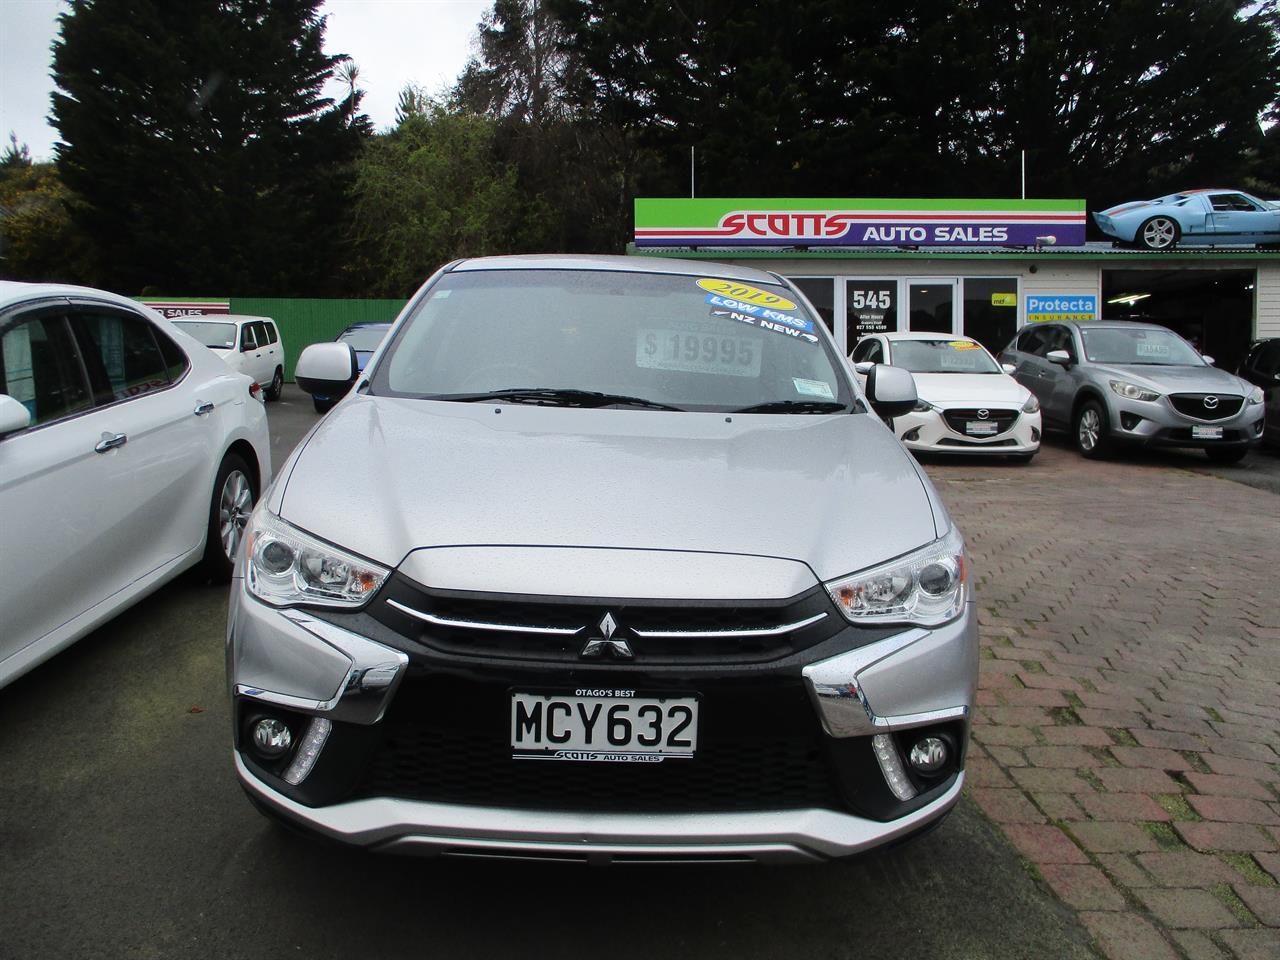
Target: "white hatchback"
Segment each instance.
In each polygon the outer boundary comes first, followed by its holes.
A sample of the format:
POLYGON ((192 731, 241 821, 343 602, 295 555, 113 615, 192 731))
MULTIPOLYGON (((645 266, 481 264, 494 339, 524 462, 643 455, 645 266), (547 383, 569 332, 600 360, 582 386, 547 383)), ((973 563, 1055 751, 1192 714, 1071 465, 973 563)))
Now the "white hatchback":
POLYGON ((918 401, 911 413, 893 419, 893 430, 909 449, 918 452, 1009 457, 1020 462, 1029 462, 1039 449, 1042 429, 1040 408, 1036 397, 1010 375, 1010 370, 999 364, 981 344, 969 337, 906 332, 877 334, 866 337, 856 345, 850 357, 861 382, 874 363, 885 363, 911 371, 917 384, 918 401))
POLYGON ((186 569, 201 563, 210 579, 228 580, 248 515, 271 476, 269 437, 260 388, 155 312, 123 297, 83 287, 0 282, 0 625, 0 686, 8 683, 186 569))
POLYGON ((198 317, 189 317, 173 321, 176 326, 215 352, 231 369, 249 376, 264 389, 266 400, 275 401, 279 399, 284 382, 285 348, 274 321, 266 317, 223 314, 214 314, 198 317))

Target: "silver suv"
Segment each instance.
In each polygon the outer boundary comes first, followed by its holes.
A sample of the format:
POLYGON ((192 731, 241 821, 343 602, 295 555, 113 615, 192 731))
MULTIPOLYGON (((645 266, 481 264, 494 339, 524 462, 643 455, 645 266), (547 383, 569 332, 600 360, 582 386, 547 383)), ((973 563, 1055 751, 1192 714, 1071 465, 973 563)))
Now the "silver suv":
POLYGON ((1263 391, 1244 380, 1212 366, 1212 358, 1204 357, 1174 332, 1155 324, 1095 321, 1086 323, 1040 323, 1024 328, 1001 354, 1002 362, 1016 366, 1015 378, 1039 398, 1045 429, 1066 430, 1083 456, 1102 458, 1122 444, 1203 448, 1211 461, 1236 463, 1261 438, 1263 427, 1263 391))
POLYGON ((230 602, 228 661, 238 778, 263 812, 345 843, 398 852, 589 861, 803 861, 851 855, 935 826, 959 798, 977 668, 976 620, 963 542, 931 484, 880 419, 905 413, 917 400, 909 372, 879 365, 861 391, 823 324, 793 284, 774 274, 713 264, 630 258, 515 257, 459 261, 439 271, 412 299, 362 374, 345 343, 309 346, 296 367, 302 389, 343 399, 292 454, 251 519, 230 602))

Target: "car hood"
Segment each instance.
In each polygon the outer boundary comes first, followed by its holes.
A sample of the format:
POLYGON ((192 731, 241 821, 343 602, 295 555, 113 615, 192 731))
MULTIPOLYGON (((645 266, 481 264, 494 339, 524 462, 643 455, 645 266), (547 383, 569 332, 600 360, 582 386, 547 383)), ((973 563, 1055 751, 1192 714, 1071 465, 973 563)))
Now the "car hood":
POLYGON ((936 522, 925 480, 896 439, 871 415, 735 415, 442 402, 354 395, 337 406, 316 428, 298 455, 278 503, 282 518, 327 540, 390 566, 418 548, 482 545, 607 548, 737 554, 800 561, 822 581, 879 563, 932 541, 949 522, 941 508, 936 522))
POLYGON ((1111 375, 1151 387, 1163 393, 1214 393, 1248 395, 1253 388, 1236 376, 1218 368, 1206 366, 1161 366, 1149 364, 1098 364, 1090 368, 1104 375, 1111 375))
POLYGON ((918 396, 934 404, 993 406, 1005 405, 1020 406, 1026 401, 1028 391, 1007 374, 914 373, 918 396))

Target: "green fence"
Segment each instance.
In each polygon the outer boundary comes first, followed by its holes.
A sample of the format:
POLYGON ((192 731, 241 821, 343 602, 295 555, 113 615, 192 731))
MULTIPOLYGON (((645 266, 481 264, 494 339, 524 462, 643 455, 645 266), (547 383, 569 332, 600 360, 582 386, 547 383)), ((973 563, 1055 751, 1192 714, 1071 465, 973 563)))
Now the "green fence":
POLYGON ((392 322, 407 301, 398 299, 360 300, 261 298, 246 298, 230 297, 230 311, 234 314, 271 317, 276 323, 286 348, 285 378, 292 381, 295 361, 304 348, 313 343, 332 340, 345 328, 355 322, 392 322))

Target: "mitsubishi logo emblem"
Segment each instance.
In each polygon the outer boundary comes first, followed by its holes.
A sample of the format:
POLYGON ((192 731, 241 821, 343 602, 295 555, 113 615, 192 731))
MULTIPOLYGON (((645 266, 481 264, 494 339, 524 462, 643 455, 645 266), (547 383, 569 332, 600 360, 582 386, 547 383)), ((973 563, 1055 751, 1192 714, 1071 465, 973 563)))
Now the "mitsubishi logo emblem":
POLYGON ((1206 409, 1217 409, 1219 402, 1219 398, 1214 395, 1208 395, 1203 398, 1203 404, 1206 409))
POLYGON ((977 409, 977 417, 984 420, 989 417, 989 411, 986 409, 977 409))
POLYGON ((629 645, 624 639, 613 639, 618 626, 611 613, 606 613, 597 626, 601 636, 588 639, 580 654, 581 658, 598 658, 607 652, 618 659, 630 659, 634 656, 629 645))

